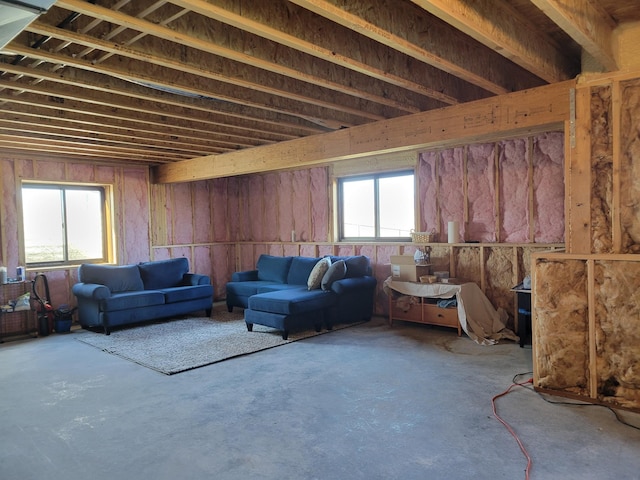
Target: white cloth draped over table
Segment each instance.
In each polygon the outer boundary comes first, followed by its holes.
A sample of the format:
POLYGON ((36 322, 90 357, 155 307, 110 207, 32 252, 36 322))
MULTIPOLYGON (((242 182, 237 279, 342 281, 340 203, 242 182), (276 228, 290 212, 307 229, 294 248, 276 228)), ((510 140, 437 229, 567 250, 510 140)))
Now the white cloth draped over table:
POLYGON ((462 328, 469 337, 477 343, 483 345, 492 345, 503 339, 518 341, 518 336, 511 330, 506 327, 508 316, 507 312, 500 307, 497 311, 476 283, 468 282, 460 285, 454 284, 436 283, 432 284, 411 282, 394 281, 392 277, 388 277, 383 284, 383 288, 386 294, 390 295, 392 290, 406 296, 433 298, 448 298, 456 296, 458 317, 462 328))

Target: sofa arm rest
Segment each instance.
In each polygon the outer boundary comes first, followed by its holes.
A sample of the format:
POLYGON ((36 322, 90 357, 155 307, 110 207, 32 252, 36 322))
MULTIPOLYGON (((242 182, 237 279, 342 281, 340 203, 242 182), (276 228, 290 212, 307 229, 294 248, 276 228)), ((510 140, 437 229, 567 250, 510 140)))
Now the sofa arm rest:
POLYGON ((79 298, 85 298, 93 300, 100 300, 105 299, 111 297, 111 291, 107 286, 98 284, 86 283, 78 283, 72 286, 72 291, 75 296, 79 298))
POLYGON ((346 278, 333 282, 331 286, 331 290, 340 295, 346 293, 361 290, 374 290, 377 284, 377 280, 373 277, 369 276, 364 276, 362 277, 346 278))
POLYGON ((211 284, 210 277, 206 275, 190 273, 187 273, 183 275, 182 285, 187 286, 203 285, 207 285, 211 284))
POLYGON ((258 281, 258 270, 257 270, 243 271, 239 272, 235 272, 232 274, 231 281, 235 282, 248 281, 258 281))

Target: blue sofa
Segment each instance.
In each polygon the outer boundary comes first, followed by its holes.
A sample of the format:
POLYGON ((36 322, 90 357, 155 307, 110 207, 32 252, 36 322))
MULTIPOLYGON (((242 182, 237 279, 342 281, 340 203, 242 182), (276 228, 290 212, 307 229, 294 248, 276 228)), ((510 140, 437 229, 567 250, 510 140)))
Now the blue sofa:
POLYGON ((110 334, 112 328, 140 322, 175 316, 202 310, 210 317, 213 303, 213 289, 208 276, 188 273, 189 265, 186 257, 141 263, 135 265, 118 266, 93 264, 84 264, 79 267, 79 281, 71 289, 77 299, 78 313, 81 326, 85 328, 102 327, 106 335, 110 334))
POLYGON ((332 269, 325 274, 320 288, 309 289, 309 278, 314 268, 321 259, 313 257, 280 257, 262 254, 259 258, 256 270, 233 272, 231 281, 226 286, 227 295, 226 301, 229 312, 235 307, 245 308, 244 315, 248 330, 252 332, 253 324, 265 325, 282 331, 283 338, 287 339, 290 328, 314 326, 318 332, 324 323, 329 330, 334 324, 355 322, 370 319, 373 313, 374 294, 377 282, 373 276, 369 258, 365 256, 327 257, 332 266, 345 268, 337 273, 337 269, 332 269))

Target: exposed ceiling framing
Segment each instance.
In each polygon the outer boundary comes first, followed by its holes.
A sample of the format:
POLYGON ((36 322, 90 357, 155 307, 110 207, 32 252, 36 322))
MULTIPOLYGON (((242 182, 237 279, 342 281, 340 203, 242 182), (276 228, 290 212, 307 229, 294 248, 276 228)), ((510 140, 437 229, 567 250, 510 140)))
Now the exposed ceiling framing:
POLYGON ((59 0, 0 52, 0 141, 3 157, 67 159, 115 164, 163 165, 306 137, 572 79, 580 72, 581 59, 586 53, 608 71, 617 69, 611 45, 611 33, 620 23, 640 20, 640 8, 613 0, 113 0, 59 0))

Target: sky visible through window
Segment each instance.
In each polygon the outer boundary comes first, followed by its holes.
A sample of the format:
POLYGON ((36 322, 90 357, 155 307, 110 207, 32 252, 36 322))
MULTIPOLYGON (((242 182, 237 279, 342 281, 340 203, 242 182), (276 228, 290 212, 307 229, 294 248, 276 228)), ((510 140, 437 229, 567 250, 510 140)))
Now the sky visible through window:
POLYGON ((102 195, 100 189, 75 189, 67 187, 63 190, 58 186, 50 188, 36 187, 23 187, 22 192, 26 264, 73 261, 88 259, 99 259, 103 257, 102 195))
MULTIPOLYGON (((414 178, 413 174, 393 176, 378 177, 379 219, 380 237, 387 238, 410 237, 410 231, 414 228, 415 209, 414 190, 414 178)), ((375 179, 369 178, 358 180, 351 180, 343 182, 343 236, 348 238, 361 237, 376 237, 375 222, 376 217, 374 187, 375 179)))

